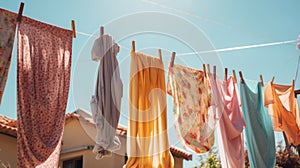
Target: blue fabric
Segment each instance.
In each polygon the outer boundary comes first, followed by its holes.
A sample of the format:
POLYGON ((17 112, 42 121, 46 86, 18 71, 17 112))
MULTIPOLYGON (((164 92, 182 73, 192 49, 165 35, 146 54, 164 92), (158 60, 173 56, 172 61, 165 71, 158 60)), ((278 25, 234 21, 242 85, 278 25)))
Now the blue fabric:
POLYGON ((245 131, 246 143, 248 151, 248 155, 251 168, 270 168, 275 167, 276 159, 276 153, 274 133, 272 123, 271 117, 269 116, 267 111, 264 107, 263 102, 263 98, 261 84, 256 81, 251 81, 245 80, 244 84, 240 84, 241 87, 240 92, 241 92, 242 108, 246 125, 245 131))

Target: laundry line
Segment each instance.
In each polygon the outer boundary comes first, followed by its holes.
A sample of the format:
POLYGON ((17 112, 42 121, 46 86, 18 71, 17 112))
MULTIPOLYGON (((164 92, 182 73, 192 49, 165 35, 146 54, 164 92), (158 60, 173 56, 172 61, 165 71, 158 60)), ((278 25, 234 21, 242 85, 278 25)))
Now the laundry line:
MULTIPOLYGON (((196 55, 203 54, 224 52, 229 51, 233 51, 247 49, 263 47, 273 46, 278 45, 282 45, 286 44, 295 43, 298 41, 296 40, 287 40, 285 41, 271 42, 267 43, 255 44, 242 46, 232 47, 217 49, 201 51, 190 52, 186 53, 176 53, 176 56, 181 56, 196 55)), ((90 37, 96 37, 98 36, 82 32, 77 31, 78 34, 84 35, 90 37)), ((129 51, 131 50, 131 48, 121 45, 120 46, 120 47, 129 51)))
POLYGON ((178 56, 185 56, 190 55, 205 54, 212 53, 216 52, 216 53, 229 51, 233 51, 247 49, 263 47, 278 45, 288 44, 297 42, 297 40, 290 40, 286 41, 273 42, 267 43, 257 44, 242 46, 233 47, 218 49, 210 50, 194 52, 178 54, 175 55, 178 56))

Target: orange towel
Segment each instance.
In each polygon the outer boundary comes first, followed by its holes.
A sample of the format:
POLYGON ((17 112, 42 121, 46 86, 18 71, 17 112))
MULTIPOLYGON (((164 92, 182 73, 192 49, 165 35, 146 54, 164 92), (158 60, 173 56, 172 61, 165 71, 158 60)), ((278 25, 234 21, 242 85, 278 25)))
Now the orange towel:
POLYGON ((269 82, 264 92, 264 94, 265 106, 268 107, 269 114, 272 118, 274 130, 280 132, 284 131, 286 134, 288 142, 296 146, 300 144, 300 127, 299 109, 297 99, 295 98, 294 91, 294 85, 288 85, 290 86, 275 84, 269 82))

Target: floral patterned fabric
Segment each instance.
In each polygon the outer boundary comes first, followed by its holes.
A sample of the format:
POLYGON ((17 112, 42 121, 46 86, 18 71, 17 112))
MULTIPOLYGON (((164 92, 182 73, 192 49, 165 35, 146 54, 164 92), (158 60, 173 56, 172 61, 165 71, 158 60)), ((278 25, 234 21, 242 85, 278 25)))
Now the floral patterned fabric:
POLYGON ((24 168, 41 167, 58 167, 59 157, 60 150, 65 118, 65 112, 67 103, 70 80, 72 45, 72 31, 67 30, 46 24, 26 17, 22 17, 22 21, 19 26, 18 35, 18 49, 17 72, 17 97, 18 123, 17 146, 18 167, 24 168))
POLYGON ((177 135, 181 142, 184 147, 193 151, 199 154, 204 153, 210 150, 214 143, 214 130, 216 123, 216 113, 213 109, 211 105, 211 90, 209 82, 205 75, 203 71, 196 70, 179 65, 175 65, 169 68, 168 83, 168 93, 173 97, 174 107, 175 127, 177 135))
POLYGON ((14 42, 16 26, 17 21, 16 23, 17 14, 8 11, 3 9, 0 9, 0 103, 1 103, 7 79, 10 66, 12 53, 14 42))

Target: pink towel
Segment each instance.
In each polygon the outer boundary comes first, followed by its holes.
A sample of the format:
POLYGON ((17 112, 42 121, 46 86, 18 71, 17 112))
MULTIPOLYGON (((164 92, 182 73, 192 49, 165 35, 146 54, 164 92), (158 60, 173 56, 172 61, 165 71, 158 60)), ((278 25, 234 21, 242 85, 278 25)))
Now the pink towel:
POLYGON ((245 167, 244 158, 244 151, 243 128, 245 125, 244 119, 240 107, 240 97, 237 85, 234 81, 233 77, 229 77, 226 81, 223 82, 218 78, 214 80, 214 78, 210 77, 211 84, 213 96, 213 101, 216 106, 218 110, 222 111, 222 115, 219 121, 219 127, 217 127, 218 133, 217 132, 219 150, 220 154, 221 162, 223 168, 241 168, 245 167))
POLYGON ((60 150, 65 118, 65 112, 67 103, 70 80, 71 59, 72 47, 72 32, 67 30, 46 24, 26 17, 22 17, 22 21, 19 26, 18 35, 17 89, 18 103, 17 107, 18 113, 18 137, 17 141, 18 157, 18 167, 58 167, 59 157, 60 150))
POLYGON ((6 83, 10 66, 11 62, 11 58, 14 42, 16 26, 16 22, 17 14, 8 11, 3 9, 0 9, 0 104, 1 102, 6 83))

